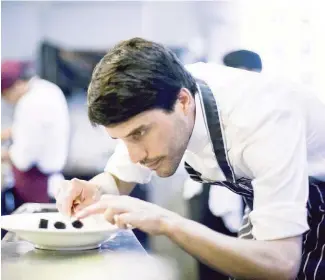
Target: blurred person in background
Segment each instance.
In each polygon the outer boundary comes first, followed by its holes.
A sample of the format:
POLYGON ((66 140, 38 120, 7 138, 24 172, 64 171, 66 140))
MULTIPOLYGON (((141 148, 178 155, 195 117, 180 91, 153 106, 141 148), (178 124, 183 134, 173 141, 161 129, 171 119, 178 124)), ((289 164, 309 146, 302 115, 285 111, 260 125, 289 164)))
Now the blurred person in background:
POLYGON ((234 51, 230 52, 223 57, 223 64, 229 67, 230 67, 247 70, 249 71, 260 72, 262 71, 262 62, 261 58, 257 53, 247 50, 236 50, 238 51, 234 51))
POLYGON ((2 149, 1 158, 2 162, 10 163, 12 169, 14 184, 12 191, 14 196, 15 204, 15 209, 26 202, 45 203, 50 202, 50 197, 54 197, 54 190, 64 179, 61 173, 67 159, 69 139, 69 118, 68 109, 65 97, 62 91, 54 84, 38 77, 32 74, 31 68, 28 63, 15 61, 4 61, 1 66, 1 98, 15 107, 12 127, 8 128, 1 132, 1 141, 9 141, 12 143, 8 149, 2 149))
MULTIPOLYGON (((243 210, 244 206, 241 196, 225 188, 221 188, 218 186, 207 184, 202 184, 190 179, 185 180, 183 198, 189 201, 189 210, 190 218, 216 231, 229 236, 237 236, 239 230, 243 219, 243 210)), ((262 61, 259 55, 254 52, 246 50, 239 50, 230 52, 223 57, 223 63, 225 66, 258 72, 262 72, 262 61)), ((229 277, 219 272, 200 262, 199 262, 199 279, 203 280, 206 279, 228 279, 229 277)), ((248 215, 248 210, 245 211, 248 215)))
POLYGON ((107 53, 95 68, 88 91, 88 115, 92 124, 104 126, 109 136, 121 142, 110 159, 105 171, 89 181, 74 179, 62 185, 57 194, 57 207, 65 215, 74 215, 80 219, 101 212, 107 220, 122 228, 135 227, 153 235, 165 235, 190 254, 218 271, 239 279, 325 279, 325 112, 325 106, 309 89, 277 77, 226 67, 212 63, 199 63, 183 66, 171 50, 160 44, 139 38, 134 38, 120 43, 107 53), (148 182, 154 172, 161 177, 169 177, 175 173, 184 157, 185 168, 193 180, 225 187, 242 196, 251 211, 238 238, 227 236, 156 205, 127 196, 136 184, 148 182), (73 207, 77 198, 79 202, 78 207, 73 207))

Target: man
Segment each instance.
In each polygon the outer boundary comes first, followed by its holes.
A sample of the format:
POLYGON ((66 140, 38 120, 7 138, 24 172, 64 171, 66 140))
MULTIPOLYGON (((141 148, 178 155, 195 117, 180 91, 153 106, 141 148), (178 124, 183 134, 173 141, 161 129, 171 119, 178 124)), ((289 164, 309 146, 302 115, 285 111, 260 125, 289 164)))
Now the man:
POLYGON ((192 255, 215 269, 233 277, 248 279, 293 279, 298 275, 299 279, 324 279, 325 271, 323 258, 325 245, 324 203, 325 187, 325 106, 311 94, 284 82, 256 73, 209 64, 199 63, 184 68, 171 51, 159 44, 138 38, 118 43, 99 63, 94 70, 88 93, 88 114, 92 124, 103 125, 110 136, 122 142, 108 162, 105 172, 87 182, 74 179, 61 187, 57 195, 58 207, 61 212, 81 218, 97 213, 103 213, 107 220, 123 228, 132 226, 151 234, 164 234, 192 255), (252 228, 252 240, 228 237, 158 206, 126 196, 137 182, 141 183, 149 181, 152 170, 161 177, 171 176, 176 170, 184 155, 187 169, 193 179, 226 187, 243 196, 252 210, 249 217, 252 228), (72 207, 77 201, 79 205, 71 212, 72 207), (102 192, 110 193, 101 196, 102 192))
POLYGON ((31 75, 29 66, 25 63, 14 61, 7 61, 2 63, 1 68, 1 97, 9 103, 15 106, 15 110, 12 127, 1 132, 1 141, 12 139, 12 144, 8 150, 3 150, 1 158, 3 162, 10 162, 12 166, 13 175, 15 183, 13 189, 16 207, 27 202, 32 202, 45 203, 50 201, 48 191, 53 194, 55 185, 61 184, 64 179, 61 173, 67 157, 69 137, 69 122, 68 109, 64 94, 56 85, 31 75))

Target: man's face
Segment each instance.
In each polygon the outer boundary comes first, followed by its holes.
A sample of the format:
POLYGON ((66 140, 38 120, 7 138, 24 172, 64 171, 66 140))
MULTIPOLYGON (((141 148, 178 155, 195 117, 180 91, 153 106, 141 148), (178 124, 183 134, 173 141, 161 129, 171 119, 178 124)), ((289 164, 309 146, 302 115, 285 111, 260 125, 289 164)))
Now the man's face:
POLYGON ((168 113, 160 109, 155 109, 141 113, 127 121, 118 125, 106 127, 106 130, 111 137, 121 139, 127 147, 131 159, 133 163, 139 163, 155 171, 159 177, 167 177, 173 175, 177 169, 180 163, 187 146, 193 129, 195 112, 195 102, 188 89, 181 89, 178 100, 176 102, 174 112, 168 113))

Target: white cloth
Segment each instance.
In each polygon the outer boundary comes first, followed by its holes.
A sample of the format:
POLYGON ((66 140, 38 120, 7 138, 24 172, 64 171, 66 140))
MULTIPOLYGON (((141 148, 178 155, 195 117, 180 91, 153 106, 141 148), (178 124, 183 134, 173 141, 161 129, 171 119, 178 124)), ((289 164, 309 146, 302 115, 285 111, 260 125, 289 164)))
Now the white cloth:
MULTIPOLYGON (((228 157, 237 178, 245 177, 252 180, 254 191, 254 210, 249 214, 253 227, 252 233, 257 240, 271 240, 295 236, 303 233, 308 229, 306 203, 308 196, 308 175, 325 181, 325 106, 310 90, 291 82, 285 81, 278 77, 225 67, 212 63, 197 63, 186 67, 192 75, 207 82, 215 96, 218 105, 228 157)), ((186 161, 205 178, 209 180, 226 180, 214 157, 203 120, 200 119, 201 105, 196 102, 197 111, 194 129, 187 149, 184 156, 186 161)), ((109 160, 106 170, 111 171, 112 166, 119 166, 112 172, 117 176, 132 181, 139 178, 143 181, 150 178, 150 170, 139 172, 139 166, 132 164, 116 154, 109 160)))
POLYGON ((187 178, 184 183, 183 194, 183 198, 186 200, 190 199, 197 195, 199 195, 202 193, 203 189, 203 185, 200 183, 193 180, 189 178, 187 178))
MULTIPOLYGON (((10 148, 10 157, 15 167, 22 171, 26 171, 34 165, 36 165, 42 173, 60 173, 64 166, 68 155, 69 135, 69 116, 67 104, 65 97, 62 91, 55 84, 35 77, 29 83, 29 91, 19 100, 15 110, 12 129, 12 136, 13 144, 10 148)), ((48 183, 48 190, 51 197, 59 181, 64 179, 62 175, 58 174, 50 176, 48 183)))
POLYGON ((221 217, 225 225, 230 231, 234 232, 238 232, 242 224, 243 216, 243 202, 242 197, 224 187, 219 186, 211 185, 209 195, 209 208, 211 212, 216 216, 221 217))

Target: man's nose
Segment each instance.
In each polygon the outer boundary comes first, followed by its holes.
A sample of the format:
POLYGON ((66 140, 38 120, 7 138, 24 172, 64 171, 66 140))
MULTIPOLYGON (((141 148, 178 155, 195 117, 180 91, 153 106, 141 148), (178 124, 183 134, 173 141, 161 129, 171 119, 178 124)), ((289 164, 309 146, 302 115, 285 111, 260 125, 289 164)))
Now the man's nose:
POLYGON ((146 159, 147 157, 147 153, 145 149, 142 145, 136 144, 132 144, 127 146, 130 158, 133 163, 137 163, 142 161, 146 159))

